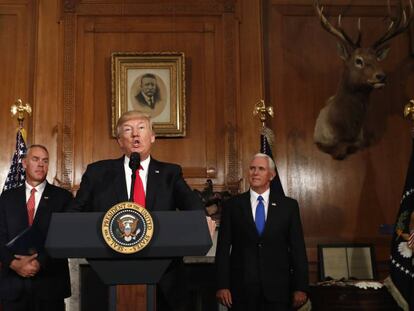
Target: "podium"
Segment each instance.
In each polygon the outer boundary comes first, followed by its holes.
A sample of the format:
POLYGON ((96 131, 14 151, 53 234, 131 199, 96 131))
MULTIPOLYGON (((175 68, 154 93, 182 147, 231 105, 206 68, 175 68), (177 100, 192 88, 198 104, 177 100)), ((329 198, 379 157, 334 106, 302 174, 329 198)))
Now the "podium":
POLYGON ((204 211, 199 211, 178 211, 150 212, 154 223, 154 232, 150 243, 142 250, 133 254, 122 254, 114 251, 104 241, 101 231, 101 225, 104 213, 53 213, 51 220, 45 246, 50 256, 54 258, 86 258, 105 285, 110 285, 110 310, 116 310, 116 305, 121 305, 127 302, 116 302, 116 286, 130 284, 148 284, 146 311, 155 311, 155 285, 160 279, 174 257, 193 256, 204 256, 211 247, 212 243, 207 224, 204 211))

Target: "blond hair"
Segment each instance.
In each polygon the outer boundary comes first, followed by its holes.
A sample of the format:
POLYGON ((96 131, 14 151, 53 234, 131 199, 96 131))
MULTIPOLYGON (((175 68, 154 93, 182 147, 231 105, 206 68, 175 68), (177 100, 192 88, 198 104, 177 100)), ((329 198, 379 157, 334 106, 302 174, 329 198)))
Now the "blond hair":
POLYGON ((152 120, 150 115, 144 112, 136 110, 132 110, 124 113, 121 116, 117 121, 116 130, 117 137, 119 138, 122 128, 121 128, 124 123, 130 120, 139 119, 147 120, 150 126, 151 130, 153 130, 152 125, 152 120))

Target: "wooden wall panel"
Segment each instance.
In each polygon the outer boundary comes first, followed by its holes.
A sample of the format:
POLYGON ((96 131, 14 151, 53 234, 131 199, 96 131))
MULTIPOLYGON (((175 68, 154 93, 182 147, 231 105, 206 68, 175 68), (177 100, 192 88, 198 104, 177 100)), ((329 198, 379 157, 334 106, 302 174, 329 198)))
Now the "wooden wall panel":
MULTIPOLYGON (((2 190, 8 172, 15 145, 16 130, 18 126, 17 120, 11 118, 10 107, 19 97, 25 102, 32 102, 33 72, 33 39, 34 27, 33 22, 34 10, 33 1, 0 1, 0 8, 0 101, 0 141, 2 148, 0 155, 0 186, 2 190)), ((28 142, 32 141, 31 131, 32 127, 32 118, 27 118, 24 125, 28 133, 28 142)))
POLYGON ((121 154, 115 139, 111 138, 111 79, 110 54, 115 51, 138 52, 183 51, 185 55, 187 134, 185 138, 158 138, 152 155, 163 160, 183 164, 184 174, 192 187, 204 188, 206 178, 211 178, 219 189, 230 183, 238 184, 240 177, 236 144, 237 138, 234 133, 237 115, 236 114, 238 81, 237 72, 238 65, 237 22, 232 5, 200 3, 193 7, 195 14, 188 14, 188 7, 178 5, 170 11, 171 7, 161 3, 148 7, 144 4, 126 5, 120 14, 118 3, 107 4, 113 8, 110 16, 98 16, 99 9, 108 9, 104 6, 95 6, 88 2, 83 1, 79 4, 74 3, 64 14, 65 24, 65 53, 70 71, 65 71, 64 90, 64 122, 63 127, 69 130, 63 137, 64 153, 72 155, 62 162, 62 180, 77 187, 87 164, 100 159, 117 157, 121 154), (210 13, 200 16, 198 12, 209 6, 210 13), (145 12, 139 8, 147 7, 145 12))
MULTIPOLYGON (((336 53, 335 39, 322 29, 311 6, 299 2, 287 4, 274 1, 269 5, 267 20, 267 33, 269 76, 268 85, 270 100, 277 112, 272 125, 276 133, 276 161, 284 188, 288 195, 299 200, 307 243, 311 260, 316 261, 316 248, 317 243, 340 242, 370 242, 376 244, 378 260, 388 260, 390 237, 379 233, 380 224, 394 224, 402 191, 411 148, 410 125, 402 116, 403 107, 413 95, 413 60, 410 55, 408 34, 401 35, 392 41, 390 54, 382 65, 389 74, 389 83, 384 89, 373 91, 369 108, 370 124, 376 138, 373 146, 342 161, 333 160, 330 156, 319 151, 313 143, 313 131, 316 118, 326 99, 334 94, 341 74, 342 64, 336 53)), ((358 16, 362 18, 364 45, 374 41, 386 27, 383 17, 387 9, 376 2, 372 7, 353 5, 343 17, 345 27, 355 26, 358 16)), ((328 9, 329 14, 336 15, 346 9, 339 5, 328 9)))

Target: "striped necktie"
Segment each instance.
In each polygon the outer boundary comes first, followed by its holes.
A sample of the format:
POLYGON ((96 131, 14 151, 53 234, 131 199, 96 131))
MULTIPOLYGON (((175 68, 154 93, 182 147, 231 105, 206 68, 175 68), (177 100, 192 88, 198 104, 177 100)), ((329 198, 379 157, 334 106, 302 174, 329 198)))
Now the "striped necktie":
POLYGON ((27 206, 28 218, 29 226, 31 226, 33 222, 34 218, 35 210, 35 195, 36 189, 32 187, 30 196, 27 202, 27 206))

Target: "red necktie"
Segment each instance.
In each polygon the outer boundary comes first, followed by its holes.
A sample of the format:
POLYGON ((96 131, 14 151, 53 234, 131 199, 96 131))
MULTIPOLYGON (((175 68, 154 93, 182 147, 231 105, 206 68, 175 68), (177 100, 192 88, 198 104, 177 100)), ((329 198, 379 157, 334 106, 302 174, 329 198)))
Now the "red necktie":
POLYGON ((33 222, 35 211, 35 195, 36 189, 32 187, 30 196, 27 202, 27 206, 28 218, 29 226, 31 226, 33 222))
POLYGON ((144 190, 143 183, 139 174, 139 170, 142 170, 143 169, 141 165, 138 171, 137 169, 136 174, 136 176, 134 186, 134 202, 141 206, 145 208, 145 194, 144 190))

